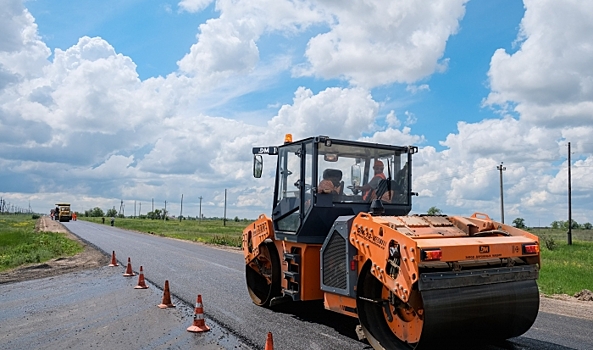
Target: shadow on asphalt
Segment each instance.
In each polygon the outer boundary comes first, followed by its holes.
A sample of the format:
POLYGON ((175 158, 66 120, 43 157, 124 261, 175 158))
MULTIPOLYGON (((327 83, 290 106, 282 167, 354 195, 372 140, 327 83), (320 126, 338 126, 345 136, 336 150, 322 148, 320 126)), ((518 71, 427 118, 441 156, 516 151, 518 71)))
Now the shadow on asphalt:
MULTIPOLYGON (((334 329, 340 334, 360 342, 362 349, 373 349, 366 341, 359 341, 355 329, 359 323, 358 319, 339 314, 325 309, 322 301, 305 301, 303 302, 290 302, 274 306, 272 309, 276 312, 285 314, 302 321, 318 324, 321 324, 334 329)), ((575 349, 544 341, 537 340, 525 337, 518 337, 507 340, 477 344, 475 339, 460 330, 460 337, 467 337, 466 340, 460 338, 460 342, 449 346, 440 345, 439 349, 472 350, 478 349, 489 350, 575 350, 575 349)))

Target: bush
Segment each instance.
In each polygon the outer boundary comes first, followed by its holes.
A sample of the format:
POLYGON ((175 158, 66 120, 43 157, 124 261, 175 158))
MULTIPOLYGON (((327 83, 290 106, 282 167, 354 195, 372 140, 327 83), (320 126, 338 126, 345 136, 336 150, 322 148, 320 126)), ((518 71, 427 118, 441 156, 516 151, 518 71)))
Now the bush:
POLYGON ((517 218, 513 220, 513 225, 517 228, 521 229, 525 229, 526 228, 525 221, 523 218, 517 218))
POLYGON ((555 241, 552 237, 544 237, 544 242, 547 249, 551 251, 555 249, 557 246, 556 242, 555 241))
MULTIPOLYGON (((96 217, 102 217, 105 215, 102 209, 98 207, 95 207, 89 211, 89 215, 87 216, 96 217)), ((85 212, 85 217, 86 215, 86 210, 85 212)))
POLYGON ((32 219, 39 219, 40 217, 40 215, 38 214, 33 214, 32 217, 32 219))

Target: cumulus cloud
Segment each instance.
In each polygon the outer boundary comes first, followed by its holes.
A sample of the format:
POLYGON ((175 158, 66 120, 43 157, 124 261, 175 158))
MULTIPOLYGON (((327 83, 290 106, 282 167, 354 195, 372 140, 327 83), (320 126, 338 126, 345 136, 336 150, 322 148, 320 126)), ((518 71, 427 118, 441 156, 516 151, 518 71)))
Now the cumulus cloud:
POLYGON ((559 2, 551 0, 537 1, 525 0, 525 15, 521 22, 519 38, 520 47, 516 53, 508 53, 503 49, 498 49, 492 57, 488 74, 492 91, 484 102, 488 105, 501 106, 508 109, 512 108, 519 113, 522 119, 531 123, 553 127, 591 125, 593 112, 593 47, 589 33, 593 32, 593 3, 578 1, 559 2))
POLYGON ((442 60, 447 39, 457 32, 459 22, 465 13, 464 0, 449 1, 413 2, 399 0, 386 3, 381 1, 348 2, 320 1, 321 5, 334 15, 336 23, 329 23, 331 28, 329 32, 317 35, 309 41, 306 53, 308 63, 294 73, 315 76, 326 78, 340 78, 345 79, 356 85, 371 87, 397 82, 412 83, 446 67, 446 60, 442 60))
POLYGON ((571 141, 576 154, 573 172, 575 203, 590 201, 593 179, 589 176, 593 153, 591 114, 591 71, 590 6, 581 2, 566 1, 561 8, 553 1, 527 1, 516 52, 495 51, 488 74, 491 91, 483 105, 501 109, 501 118, 457 123, 457 129, 436 147, 426 145, 426 139, 411 129, 423 121, 413 108, 384 112, 385 102, 373 98, 373 87, 405 82, 405 92, 419 96, 431 91, 426 79, 446 69, 445 44, 457 31, 465 10, 465 0, 441 1, 419 4, 401 0, 389 2, 370 1, 347 3, 325 0, 181 0, 178 9, 197 14, 213 4, 216 16, 201 24, 194 44, 178 62, 179 70, 166 76, 140 80, 132 57, 126 56, 101 37, 83 36, 70 48, 50 50, 39 37, 34 19, 19 0, 10 0, 0 10, 0 177, 14 200, 26 198, 21 192, 37 192, 36 199, 52 202, 56 196, 78 204, 82 210, 96 206, 108 208, 119 198, 144 201, 143 213, 152 197, 160 203, 185 195, 184 213, 202 196, 205 215, 221 216, 225 188, 237 216, 252 218, 268 209, 273 189, 273 159, 267 159, 263 180, 252 180, 250 147, 281 144, 285 133, 292 133, 295 139, 324 134, 331 137, 401 145, 421 146, 415 157, 413 189, 421 195, 413 201, 417 213, 436 205, 448 214, 499 213, 499 173, 495 167, 504 161, 505 198, 509 215, 550 218, 549 207, 566 201, 566 141, 571 141), (320 78, 308 87, 305 82, 314 80, 294 80, 287 99, 273 98, 263 104, 276 107, 253 111, 222 110, 243 97, 247 100, 263 86, 272 91, 291 72, 296 76, 320 78), (262 60, 262 37, 279 35, 286 40, 262 60), (252 120, 236 116, 252 112, 252 120), (340 87, 331 84, 341 78, 340 87))
POLYGON ((27 27, 27 24, 30 23, 30 16, 20 1, 3 1, 2 4, 5 10, 0 13, 0 32, 4 34, 0 38, 0 52, 13 52, 22 49, 25 40, 25 31, 19 30, 27 27))
MULTIPOLYGON (((185 73, 191 74, 211 84, 235 74, 246 74, 254 69, 259 60, 259 50, 256 43, 262 34, 267 32, 294 33, 301 32, 313 24, 320 22, 326 17, 308 1, 264 0, 241 0, 237 1, 219 0, 216 4, 216 8, 221 14, 220 18, 211 19, 200 25, 197 43, 190 48, 190 52, 181 59, 178 63, 180 70, 185 73)), ((184 2, 183 8, 201 8, 207 1, 199 2, 184 2)))
POLYGON ((270 127, 280 133, 289 132, 297 139, 317 135, 326 135, 332 137, 351 139, 355 138, 363 132, 371 130, 378 110, 379 105, 372 98, 369 92, 363 89, 353 89, 329 88, 316 95, 309 89, 299 87, 295 93, 292 105, 285 105, 280 108, 278 115, 269 122, 270 127))
MULTIPOLYGON (((513 113, 517 119, 506 117, 500 123, 496 120, 467 125, 460 125, 460 133, 449 137, 442 144, 451 147, 470 146, 479 156, 509 160, 516 163, 506 169, 523 169, 523 173, 518 172, 519 178, 508 172, 513 185, 509 193, 519 205, 512 208, 518 212, 530 212, 534 215, 546 216, 545 204, 552 206, 566 202, 568 180, 567 175, 566 149, 567 142, 572 141, 578 160, 574 163, 585 164, 590 163, 593 146, 588 140, 593 133, 593 77, 590 67, 593 66, 593 43, 589 34, 593 29, 593 5, 587 2, 575 1, 558 2, 549 0, 539 1, 525 0, 525 15, 521 22, 516 53, 499 49, 493 54, 488 75, 491 92, 483 101, 484 105, 498 109, 502 114, 513 113), (558 163, 563 162, 562 166, 550 166, 549 162, 558 163)), ((587 189, 593 185, 590 177, 581 176, 575 183, 577 193, 573 205, 592 199, 587 189)), ((580 211, 578 220, 586 218, 584 211, 580 211)), ((587 168, 578 169, 581 175, 587 168)))
MULTIPOLYGON (((458 31, 459 22, 465 13, 465 0, 431 2, 427 5, 423 3, 410 3, 404 0, 393 1, 388 4, 378 0, 345 4, 328 1, 282 1, 276 0, 238 1, 218 0, 215 7, 221 14, 219 18, 211 19, 201 25, 197 43, 192 46, 189 53, 178 62, 180 70, 212 82, 234 74, 247 74, 259 63, 258 39, 265 33, 278 33, 289 36, 301 33, 313 25, 327 26, 329 30, 310 39, 305 54, 307 61, 292 70, 296 76, 313 76, 327 79, 338 78, 347 80, 352 84, 369 88, 395 82, 413 83, 435 72, 446 69, 447 60, 443 55, 447 39, 458 31)), ((183 1, 178 5, 187 11, 198 12, 211 2, 205 1, 183 1)), ((417 89, 426 89, 427 85, 422 85, 417 89)))
POLYGON ((21 80, 25 78, 33 78, 41 74, 43 67, 47 63, 46 59, 50 55, 50 51, 47 47, 40 39, 37 33, 37 27, 32 16, 27 9, 24 8, 21 1, 17 0, 8 0, 2 2, 2 9, 0 12, 0 89, 9 83, 21 80))

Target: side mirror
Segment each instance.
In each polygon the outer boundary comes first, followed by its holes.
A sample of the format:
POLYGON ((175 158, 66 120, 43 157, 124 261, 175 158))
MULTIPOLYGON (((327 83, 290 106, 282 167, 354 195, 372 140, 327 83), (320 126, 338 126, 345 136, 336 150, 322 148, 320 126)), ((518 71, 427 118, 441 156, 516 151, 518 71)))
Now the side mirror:
POLYGON ((256 178, 261 178, 262 173, 263 169, 263 160, 261 155, 254 155, 253 166, 253 176, 256 178))
POLYGON ((355 164, 351 166, 351 178, 352 186, 357 186, 361 185, 361 169, 359 165, 357 164, 355 164))

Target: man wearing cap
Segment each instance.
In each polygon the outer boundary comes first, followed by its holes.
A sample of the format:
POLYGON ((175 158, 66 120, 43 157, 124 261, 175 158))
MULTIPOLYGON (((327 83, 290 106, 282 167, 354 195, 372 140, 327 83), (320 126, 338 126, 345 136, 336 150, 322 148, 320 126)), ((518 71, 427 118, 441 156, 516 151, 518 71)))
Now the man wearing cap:
POLYGON ((356 188, 362 190, 363 194, 362 197, 364 201, 370 201, 371 197, 374 192, 378 187, 380 181, 386 179, 386 177, 383 172, 384 168, 384 163, 380 160, 376 160, 373 165, 374 175, 372 179, 368 183, 362 186, 356 188))
POLYGON ((326 169, 323 173, 323 180, 319 183, 318 188, 318 193, 326 193, 339 194, 341 191, 341 184, 340 182, 342 177, 342 173, 340 170, 332 169, 326 169))

